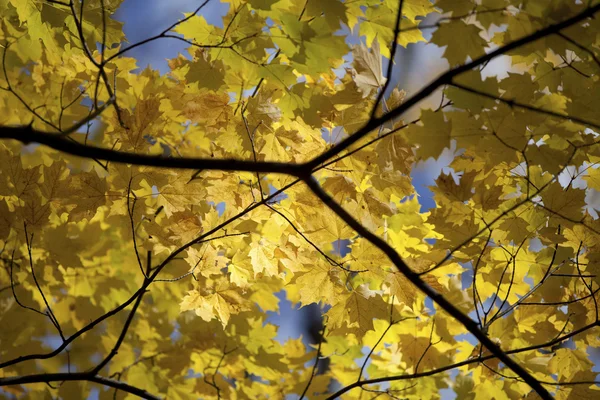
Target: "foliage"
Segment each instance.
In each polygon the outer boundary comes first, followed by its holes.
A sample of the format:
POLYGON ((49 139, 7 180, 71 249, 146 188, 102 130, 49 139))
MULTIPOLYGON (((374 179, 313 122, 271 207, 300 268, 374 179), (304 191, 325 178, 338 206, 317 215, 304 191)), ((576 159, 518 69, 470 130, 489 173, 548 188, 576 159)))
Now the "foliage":
POLYGON ((228 398, 439 398, 447 388, 462 399, 596 398, 598 389, 589 354, 597 347, 600 225, 591 201, 600 189, 598 132, 600 128, 600 29, 598 1, 552 0, 369 0, 357 1, 231 0, 222 26, 210 25, 202 15, 203 6, 142 43, 126 44, 120 23, 112 18, 121 0, 0 0, 2 61, 0 109, 0 395, 10 398, 86 398, 93 388, 104 398, 195 399, 228 398), (421 31, 434 30, 430 42, 443 47, 449 70, 410 97, 385 78, 382 57, 393 58, 398 47, 425 40, 421 31), (292 303, 321 305, 324 325, 319 342, 305 348, 302 339, 276 340, 277 327, 267 320, 267 312, 276 312, 282 290, 292 303), (410 175, 417 161, 439 157, 445 148, 455 148, 450 174, 441 174, 432 188, 437 207, 422 213, 410 175), (127 51, 155 40, 185 41, 190 52, 169 61, 170 72, 138 71, 127 51), (403 121, 404 112, 442 89, 440 108, 422 111, 419 120, 403 121), (483 76, 501 55, 512 62, 508 76, 483 76), (346 44, 352 32, 362 37, 360 46, 346 44), (421 22, 431 12, 442 18, 433 23, 421 22), (349 243, 343 255, 337 246, 349 243))

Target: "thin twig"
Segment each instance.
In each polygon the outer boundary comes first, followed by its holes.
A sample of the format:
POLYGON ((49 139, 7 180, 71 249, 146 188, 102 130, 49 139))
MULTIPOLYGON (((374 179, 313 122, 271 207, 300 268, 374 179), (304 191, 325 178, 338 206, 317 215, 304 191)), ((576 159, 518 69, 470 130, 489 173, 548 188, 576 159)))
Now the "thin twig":
POLYGON ((62 330, 59 323, 54 314, 50 305, 47 300, 45 295, 37 279, 33 265, 32 253, 31 249, 32 245, 31 242, 33 239, 33 233, 30 240, 27 229, 27 224, 28 223, 24 222, 24 230, 29 258, 29 262, 32 275, 35 284, 37 289, 40 294, 47 309, 47 313, 45 314, 50 320, 57 330, 60 336, 63 341, 65 340, 62 330))

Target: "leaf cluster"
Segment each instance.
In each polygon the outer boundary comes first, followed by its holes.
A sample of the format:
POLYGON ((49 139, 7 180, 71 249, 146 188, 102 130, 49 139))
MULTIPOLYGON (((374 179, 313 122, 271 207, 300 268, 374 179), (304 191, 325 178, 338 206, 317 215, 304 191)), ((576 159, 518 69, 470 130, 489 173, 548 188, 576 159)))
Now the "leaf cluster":
POLYGON ((444 0, 356 1, 232 0, 220 26, 209 23, 201 14, 210 0, 147 40, 127 45, 120 23, 112 17, 120 0, 0 0, 0 395, 10 398, 86 398, 93 389, 100 398, 236 399, 275 398, 440 398, 448 388, 462 399, 595 398, 599 387, 590 355, 598 345, 600 224, 594 200, 599 190, 600 26, 598 1, 444 0), (393 61, 383 72, 384 58, 393 60, 400 48, 424 40, 424 30, 433 30, 430 42, 443 48, 448 70, 412 95, 392 86, 393 61), (320 305, 323 322, 314 344, 300 338, 282 338, 268 313, 278 313, 282 294, 295 305, 320 305), (188 52, 170 60, 166 75, 148 68, 139 71, 128 51, 158 40, 186 42, 188 52), (454 151, 450 165, 431 188, 436 207, 423 212, 411 175, 418 162, 440 157, 446 148, 454 151), (440 105, 411 122, 403 119, 404 113, 428 97, 441 95, 440 105), (490 71, 500 58, 511 64, 506 74, 490 71), (348 45, 358 34, 361 44, 348 45))

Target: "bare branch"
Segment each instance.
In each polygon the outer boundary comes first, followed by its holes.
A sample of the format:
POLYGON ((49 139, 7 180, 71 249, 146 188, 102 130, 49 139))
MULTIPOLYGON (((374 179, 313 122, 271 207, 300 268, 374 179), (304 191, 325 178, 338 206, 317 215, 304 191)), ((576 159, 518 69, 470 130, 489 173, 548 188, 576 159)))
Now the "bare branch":
POLYGON ((321 349, 322 345, 325 340, 325 333, 326 327, 323 327, 322 331, 320 332, 320 336, 314 363, 311 372, 310 377, 300 397, 300 400, 304 399, 307 392, 317 371, 318 364, 320 360, 321 354, 321 349))
POLYGON ((259 172, 271 172, 282 173, 297 176, 301 175, 302 165, 297 164, 262 161, 258 162, 232 159, 223 159, 219 160, 198 158, 173 158, 125 152, 107 149, 89 145, 84 145, 77 142, 70 141, 58 135, 49 133, 43 133, 27 127, 0 127, 0 139, 12 139, 20 141, 24 144, 38 143, 69 154, 85 158, 94 158, 107 161, 167 168, 203 170, 242 171, 259 172))
POLYGON ((391 83, 393 68, 395 60, 395 56, 397 49, 398 44, 397 43, 400 33, 400 25, 402 18, 402 12, 404 0, 399 0, 398 10, 397 13, 394 32, 393 39, 391 46, 390 56, 386 74, 386 80, 385 84, 381 87, 376 99, 375 103, 371 112, 370 119, 374 119, 379 104, 382 100, 387 90, 391 83))

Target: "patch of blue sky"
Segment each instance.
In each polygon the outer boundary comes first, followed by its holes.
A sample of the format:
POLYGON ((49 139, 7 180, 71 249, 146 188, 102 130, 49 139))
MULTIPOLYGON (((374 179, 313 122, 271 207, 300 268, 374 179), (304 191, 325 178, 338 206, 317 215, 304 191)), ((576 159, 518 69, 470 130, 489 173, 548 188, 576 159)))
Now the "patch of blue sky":
POLYGON ((589 346, 587 349, 587 353, 589 357, 591 360, 595 360, 594 365, 591 371, 600 373, 600 362, 597 361, 600 360, 600 347, 595 347, 589 346))
POLYGON ((588 188, 586 192, 585 200, 586 204, 586 211, 591 215, 593 219, 598 219, 598 211, 600 211, 600 192, 592 188, 588 188))
POLYGON ((282 344, 291 339, 297 339, 301 337, 305 345, 309 346, 309 338, 307 334, 307 323, 310 319, 320 315, 322 311, 317 304, 313 304, 303 307, 299 304, 294 304, 286 298, 286 290, 281 290, 275 294, 279 301, 279 310, 276 312, 268 311, 265 322, 278 326, 278 330, 275 339, 282 344))
POLYGON ((600 192, 595 189, 588 187, 585 177, 589 175, 589 170, 598 168, 600 167, 597 163, 592 164, 585 162, 578 168, 571 165, 566 167, 558 176, 558 180, 562 187, 567 187, 569 186, 575 189, 580 189, 586 191, 584 210, 594 219, 598 219, 598 211, 600 211, 600 192))
POLYGON ((478 345, 480 343, 477 339, 473 334, 469 333, 463 333, 465 334, 460 334, 453 337, 458 341, 465 341, 474 346, 478 345))
POLYGON ((432 299, 428 296, 426 296, 424 302, 426 308, 430 311, 430 315, 432 315, 432 316, 436 314, 436 309, 435 304, 432 299))
POLYGON ((579 189, 587 189, 587 182, 583 177, 587 175, 586 171, 593 166, 586 162, 585 162, 578 168, 572 165, 567 166, 558 176, 558 180, 562 187, 566 187, 570 185, 572 188, 579 189))
MULTIPOLYGON (((274 197, 272 203, 279 203, 289 197, 285 192, 283 192, 274 197)), ((277 192, 279 189, 274 186, 270 184, 269 185, 269 196, 270 196, 277 192)))
POLYGON ((90 389, 89 396, 88 394, 87 400, 98 400, 99 398, 100 392, 98 388, 94 387, 90 389))
MULTIPOLYGON (((585 190, 586 194, 584 200, 586 205, 582 208, 594 219, 598 219, 600 208, 600 192, 595 189, 588 187, 585 177, 589 175, 589 169, 599 169, 600 165, 584 162, 581 166, 577 167, 572 165, 567 166, 558 176, 558 181, 561 186, 565 188, 569 187, 576 189, 585 190)), ((531 200, 543 204, 539 196, 531 200)), ((518 173, 517 169, 512 170, 523 177, 524 173, 518 173)), ((524 170, 524 166, 519 166, 520 170, 524 170)))
POLYGON ((155 185, 154 184, 151 188, 151 197, 153 198, 157 198, 160 193, 157 186, 155 185))
MULTIPOLYGON (((79 127, 76 132, 81 134, 85 134, 89 133, 89 139, 93 141, 95 133, 99 130, 97 129, 100 125, 100 120, 97 118, 91 120, 87 123, 79 127)), ((93 100, 85 95, 81 97, 80 104, 86 107, 91 109, 93 105, 93 100)), ((63 121, 63 127, 64 129, 70 125, 69 123, 64 124, 67 121, 63 121)), ((102 102, 99 102, 99 105, 102 105, 102 102)), ((77 121, 73 121, 74 124, 77 121)))
MULTIPOLYGON (((439 390, 441 400, 452 400, 457 399, 457 395, 455 391, 454 390, 452 385, 449 386, 451 387, 440 389, 440 392, 439 390)), ((458 370, 454 369, 449 372, 449 380, 454 383, 459 372, 458 370)))
POLYGON ((52 349, 55 349, 59 347, 63 342, 62 338, 58 335, 47 335, 39 339, 42 341, 42 344, 52 349))
MULTIPOLYGON (((183 18, 183 13, 192 13, 200 3, 196 0, 163 1, 157 0, 125 0, 116 12, 114 18, 124 23, 123 30, 129 43, 136 43, 158 34, 175 22, 183 18)), ((175 58, 180 54, 187 55, 186 49, 190 46, 179 40, 162 38, 131 50, 125 56, 134 57, 140 70, 149 66, 163 73, 170 71, 167 59, 175 58)), ((229 4, 218 1, 210 1, 198 14, 205 18, 208 23, 223 28, 223 18, 229 10, 229 4)))
POLYGON ((224 202, 214 203, 216 202, 210 201, 209 200, 208 204, 213 207, 215 207, 215 208, 218 213, 218 217, 222 216, 225 211, 226 207, 226 203, 224 202))
POLYGON ((530 239, 529 244, 528 250, 534 252, 538 252, 547 246, 544 246, 540 239, 536 237, 530 239))
POLYGON ((332 243, 333 250, 332 252, 333 254, 341 257, 345 257, 347 254, 351 252, 350 244, 351 246, 351 240, 347 239, 341 239, 333 242, 332 243))
POLYGON ((217 211, 219 216, 222 216, 225 211, 226 205, 226 203, 224 202, 219 202, 215 207, 217 211))
POLYGON ((182 336, 182 335, 179 329, 180 329, 180 325, 176 322, 174 324, 173 330, 170 335, 171 342, 173 343, 179 340, 182 336))
POLYGON ((328 128, 321 128, 322 138, 329 144, 338 144, 341 140, 347 136, 343 127, 339 126, 336 126, 330 129, 328 128))
POLYGON ((460 264, 465 268, 464 272, 462 272, 460 276, 461 280, 461 288, 463 291, 467 289, 471 286, 473 277, 473 271, 472 264, 473 263, 469 262, 468 263, 460 264))
MULTIPOLYGON (((367 359, 367 357, 371 351, 371 348, 367 346, 363 346, 361 350, 361 356, 357 358, 354 359, 357 365, 363 366, 364 364, 363 378, 368 378, 368 373, 366 370, 370 364, 371 364, 372 360, 371 358, 367 359)), ((373 350, 373 354, 377 354, 378 353, 378 349, 373 350)), ((384 348, 382 344, 380 349, 379 347, 379 351, 384 348)))
POLYGON ((435 186, 435 181, 441 173, 450 174, 457 177, 453 169, 448 167, 458 153, 456 148, 456 144, 453 140, 450 148, 445 148, 437 159, 431 158, 424 161, 420 161, 415 164, 411 171, 411 176, 414 187, 418 194, 419 203, 421 206, 421 212, 425 212, 437 206, 433 198, 433 193, 428 186, 435 186))
POLYGON ((424 241, 429 244, 432 245, 434 245, 437 241, 437 239, 433 238, 424 238, 424 241))

